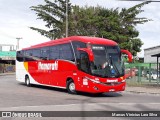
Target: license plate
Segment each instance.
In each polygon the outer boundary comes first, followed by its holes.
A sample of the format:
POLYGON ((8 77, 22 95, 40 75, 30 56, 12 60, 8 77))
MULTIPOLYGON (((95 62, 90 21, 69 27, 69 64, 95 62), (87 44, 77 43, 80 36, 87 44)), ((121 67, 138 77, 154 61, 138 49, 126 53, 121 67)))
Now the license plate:
POLYGON ((115 89, 111 89, 108 91, 112 92, 116 90, 115 89))
POLYGON ((109 79, 106 81, 111 83, 112 82, 118 82, 118 80, 117 79, 113 80, 109 80, 109 79))

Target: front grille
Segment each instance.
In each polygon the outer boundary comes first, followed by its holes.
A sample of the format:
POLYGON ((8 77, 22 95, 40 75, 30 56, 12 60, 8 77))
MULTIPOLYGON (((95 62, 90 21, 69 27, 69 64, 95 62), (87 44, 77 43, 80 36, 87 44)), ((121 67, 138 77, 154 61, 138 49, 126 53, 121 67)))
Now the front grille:
POLYGON ((115 86, 121 84, 121 82, 112 82, 110 83, 100 83, 102 84, 110 86, 115 86))

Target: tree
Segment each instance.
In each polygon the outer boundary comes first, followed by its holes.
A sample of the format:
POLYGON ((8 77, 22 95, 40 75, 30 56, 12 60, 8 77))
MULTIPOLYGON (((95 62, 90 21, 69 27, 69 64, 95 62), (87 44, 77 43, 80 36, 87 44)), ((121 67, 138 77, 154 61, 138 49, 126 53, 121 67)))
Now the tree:
POLYGON ((120 21, 122 28, 121 30, 123 35, 129 37, 126 40, 121 43, 120 44, 121 48, 124 48, 130 50, 135 57, 138 54, 136 53, 141 51, 140 49, 143 44, 141 40, 138 38, 137 38, 139 35, 139 31, 136 30, 135 26, 139 24, 143 24, 149 21, 151 21, 151 19, 149 19, 142 17, 143 18, 138 18, 137 15, 138 15, 142 12, 144 12, 144 10, 141 10, 142 7, 147 4, 151 3, 151 1, 148 1, 141 3, 132 7, 128 9, 123 8, 119 14, 120 16, 121 21, 120 21))
MULTIPOLYGON (((55 39, 60 38, 65 36, 65 31, 66 23, 65 25, 66 17, 66 1, 64 0, 52 0, 54 2, 51 2, 51 0, 44 0, 45 1, 45 5, 32 6, 31 9, 31 10, 35 11, 38 17, 38 19, 42 19, 46 24, 46 28, 48 28, 48 30, 44 30, 39 28, 31 27, 30 27, 31 29, 39 32, 40 34, 45 36, 51 39, 55 39)), ((71 9, 71 4, 68 0, 68 13, 70 13, 71 9)))
POLYGON ((71 26, 69 29, 71 30, 70 34, 93 36, 107 38, 115 41, 120 44, 121 49, 122 48, 127 49, 132 52, 133 55, 136 56, 137 52, 140 52, 140 49, 143 44, 141 40, 138 38, 139 34, 139 31, 134 27, 139 24, 143 24, 149 21, 150 21, 150 19, 144 18, 137 18, 137 14, 138 16, 141 12, 145 12, 144 11, 140 9, 145 5, 151 2, 147 1, 139 4, 127 9, 123 7, 120 11, 119 8, 113 9, 114 8, 110 9, 103 8, 99 6, 95 7, 86 7, 88 6, 82 7, 76 6, 72 7, 72 11, 70 15, 71 26))
MULTIPOLYGON (((135 27, 139 24, 143 24, 151 20, 144 18, 137 18, 137 15, 144 11, 140 9, 145 5, 151 2, 148 1, 144 2, 127 9, 123 7, 120 11, 119 8, 113 9, 107 9, 99 6, 95 7, 87 7, 89 6, 81 7, 74 5, 76 6, 71 6, 71 3, 69 3, 69 36, 74 35, 79 35, 92 36, 101 37, 113 40, 120 44, 121 49, 122 48, 127 49, 132 52, 133 55, 136 56, 137 52, 140 52, 140 49, 143 44, 141 40, 138 38, 139 32, 135 27)), ((49 29, 49 31, 31 27, 31 29, 35 30, 39 32, 46 37, 54 39, 64 37, 65 35, 65 9, 66 11, 65 5, 65 1, 63 0, 59 0, 52 2, 48 1, 50 0, 45 0, 46 4, 47 5, 43 5, 33 6, 30 8, 35 11, 36 11, 38 18, 41 19, 47 23, 46 25, 49 29)))
POLYGON ((72 6, 72 11, 70 15, 69 16, 69 32, 70 30, 69 34, 72 35, 81 35, 96 36, 97 32, 97 25, 99 22, 97 18, 99 17, 98 14, 98 9, 100 8, 96 7, 87 7, 89 6, 82 7, 76 6, 72 6))

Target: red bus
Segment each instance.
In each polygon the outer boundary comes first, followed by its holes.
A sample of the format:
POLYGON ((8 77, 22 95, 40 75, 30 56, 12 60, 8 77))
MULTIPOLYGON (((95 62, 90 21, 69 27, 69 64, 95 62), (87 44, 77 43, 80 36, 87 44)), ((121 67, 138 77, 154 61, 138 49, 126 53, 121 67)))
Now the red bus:
POLYGON ((109 92, 124 91, 126 83, 125 72, 124 64, 122 59, 121 54, 124 53, 128 55, 128 59, 131 63, 132 59, 132 56, 130 52, 126 50, 121 50, 116 42, 107 39, 94 37, 80 36, 72 36, 70 37, 64 38, 43 43, 39 44, 17 51, 16 60, 16 80, 23 82, 28 86, 32 84, 42 85, 55 87, 67 89, 69 93, 76 93, 76 91, 81 91, 91 93, 100 93, 109 92))

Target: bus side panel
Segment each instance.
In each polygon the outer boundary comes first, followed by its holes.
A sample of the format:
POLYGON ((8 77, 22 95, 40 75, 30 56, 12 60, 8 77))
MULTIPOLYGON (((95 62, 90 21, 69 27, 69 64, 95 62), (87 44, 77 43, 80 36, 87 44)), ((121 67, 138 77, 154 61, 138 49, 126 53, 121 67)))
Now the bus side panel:
POLYGON ((38 85, 39 84, 43 85, 41 84, 51 85, 51 80, 52 76, 51 74, 51 70, 48 69, 48 66, 51 66, 49 65, 53 63, 50 61, 31 61, 33 62, 28 62, 28 72, 33 79, 35 83, 36 81, 38 85))
POLYGON ((20 82, 23 82, 24 84, 25 80, 25 75, 27 72, 25 69, 23 62, 20 62, 16 61, 16 80, 20 82))
POLYGON ((72 61, 63 60, 59 60, 58 63, 58 70, 57 71, 53 71, 53 76, 56 76, 53 78, 54 82, 55 80, 58 86, 66 87, 66 81, 68 77, 69 79, 69 77, 73 79, 74 81, 74 74, 73 76, 74 72, 78 71, 77 70, 77 68, 75 64, 76 63, 70 62, 72 61))
POLYGON ((31 76, 35 82, 39 83, 40 84, 52 86, 66 87, 66 81, 68 77, 72 77, 70 78, 74 79, 73 76, 73 71, 76 71, 77 68, 73 62, 65 60, 46 60, 44 61, 38 61, 28 62, 28 71, 31 76))
POLYGON ((83 79, 84 77, 89 76, 91 76, 86 73, 79 70, 77 73, 77 76, 75 78, 76 86, 76 90, 79 91, 86 92, 90 92, 88 91, 92 88, 89 88, 92 86, 87 85, 89 84, 83 81, 83 79))
MULTIPOLYGON (((39 83, 35 81, 33 77, 31 76, 29 70, 28 72, 29 68, 29 63, 31 62, 20 62, 16 61, 16 79, 17 81, 25 83, 25 76, 27 75, 29 77, 31 85, 32 84, 39 84, 39 83)), ((33 69, 32 72, 34 71, 33 69)))

